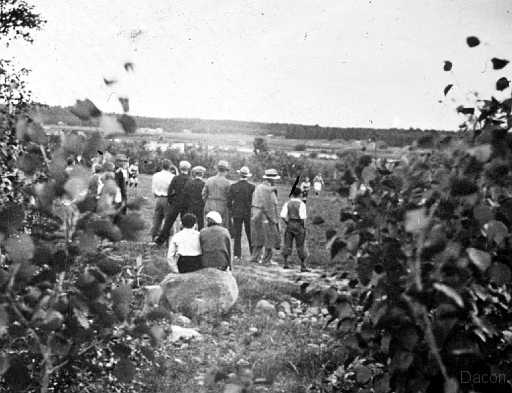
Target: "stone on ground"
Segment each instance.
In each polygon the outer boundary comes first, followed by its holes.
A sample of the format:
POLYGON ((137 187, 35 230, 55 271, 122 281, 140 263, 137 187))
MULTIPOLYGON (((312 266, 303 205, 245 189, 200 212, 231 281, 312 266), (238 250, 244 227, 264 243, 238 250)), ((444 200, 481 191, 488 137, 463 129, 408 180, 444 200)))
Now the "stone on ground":
POLYGON ((175 322, 181 325, 187 326, 191 324, 192 322, 189 318, 185 316, 180 314, 175 318, 175 322))
POLYGON ((179 341, 182 340, 201 339, 202 335, 194 329, 181 327, 176 325, 171 325, 171 333, 169 337, 169 340, 174 343, 179 341))
POLYGON ((283 311, 285 314, 290 315, 292 311, 290 303, 284 301, 279 304, 279 309, 283 311))
POLYGON ((231 272, 227 271, 223 271, 213 268, 206 268, 194 272, 181 274, 169 274, 160 284, 163 290, 163 294, 171 310, 182 313, 187 316, 192 318, 207 314, 213 316, 219 316, 228 311, 235 303, 238 298, 239 293, 237 283, 231 272))
POLYGON ((258 301, 255 307, 256 312, 270 313, 274 313, 276 310, 275 306, 271 303, 268 301, 264 299, 262 299, 258 301))

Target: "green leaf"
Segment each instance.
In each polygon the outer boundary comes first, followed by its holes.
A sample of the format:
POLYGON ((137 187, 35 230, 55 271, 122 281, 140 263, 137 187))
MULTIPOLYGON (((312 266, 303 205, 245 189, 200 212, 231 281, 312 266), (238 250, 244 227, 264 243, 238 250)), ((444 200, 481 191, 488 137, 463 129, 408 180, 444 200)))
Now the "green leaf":
POLYGON ((418 233, 425 229, 429 223, 428 216, 427 218, 425 207, 420 209, 412 210, 406 212, 405 223, 405 231, 413 233, 418 233))
POLYGON ((499 245, 503 243, 504 240, 508 234, 508 230, 506 226, 503 222, 495 220, 491 220, 486 224, 484 226, 484 231, 486 236, 489 240, 493 241, 499 245))
POLYGON ((473 248, 469 248, 466 250, 467 252, 470 260, 482 271, 484 271, 488 269, 491 263, 492 258, 490 254, 484 251, 473 248))
POLYGON ((458 293, 457 291, 450 287, 444 284, 440 283, 434 283, 433 286, 435 289, 441 292, 454 301, 459 307, 463 308, 464 306, 464 302, 462 298, 458 293))

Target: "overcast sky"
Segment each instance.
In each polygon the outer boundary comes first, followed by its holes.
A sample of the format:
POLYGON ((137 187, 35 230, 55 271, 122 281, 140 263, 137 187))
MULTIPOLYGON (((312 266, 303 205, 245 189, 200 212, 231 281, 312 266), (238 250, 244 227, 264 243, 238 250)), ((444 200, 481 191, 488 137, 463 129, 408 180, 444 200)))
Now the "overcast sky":
POLYGON ((166 117, 190 117, 299 123, 341 126, 408 127, 455 129, 461 120, 453 111, 458 103, 470 103, 474 98, 467 93, 476 90, 485 98, 492 94, 495 80, 502 76, 512 77, 512 65, 500 71, 493 71, 489 63, 491 57, 512 57, 512 0, 504 0, 172 0, 34 0, 38 10, 48 22, 36 35, 34 45, 18 43, 5 53, 33 70, 29 80, 36 100, 50 104, 71 105, 76 98, 90 97, 103 111, 121 111, 116 95, 128 95, 133 114, 166 117), (470 50, 464 41, 468 35, 476 35, 483 41, 480 46, 470 50), (448 98, 441 103, 443 87, 450 82, 456 84, 448 98), (135 63, 135 72, 128 74, 122 69, 125 60, 135 63), (120 83, 109 89, 103 82, 103 77, 119 79, 120 83), (442 71, 443 61, 450 59, 454 65, 452 73, 442 71))

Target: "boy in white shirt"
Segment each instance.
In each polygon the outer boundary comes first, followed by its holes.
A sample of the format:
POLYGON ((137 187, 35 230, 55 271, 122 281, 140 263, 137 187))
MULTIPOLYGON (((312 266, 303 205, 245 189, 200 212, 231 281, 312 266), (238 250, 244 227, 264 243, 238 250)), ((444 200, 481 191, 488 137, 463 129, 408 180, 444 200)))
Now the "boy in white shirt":
POLYGON ((169 243, 169 247, 167 259, 173 273, 185 273, 195 271, 202 268, 201 259, 201 248, 199 236, 199 231, 196 230, 195 226, 197 222, 197 217, 193 214, 187 213, 181 218, 183 229, 174 235, 169 243))
POLYGON ((292 252, 293 243, 294 239, 298 255, 301 261, 301 272, 305 272, 309 271, 305 264, 306 255, 305 248, 305 237, 306 233, 305 228, 305 221, 307 217, 306 206, 304 202, 301 199, 302 190, 298 187, 294 187, 292 190, 289 201, 284 204, 280 215, 286 225, 284 236, 284 246, 282 252, 284 260, 284 264, 283 268, 287 269, 289 268, 288 259, 292 252))

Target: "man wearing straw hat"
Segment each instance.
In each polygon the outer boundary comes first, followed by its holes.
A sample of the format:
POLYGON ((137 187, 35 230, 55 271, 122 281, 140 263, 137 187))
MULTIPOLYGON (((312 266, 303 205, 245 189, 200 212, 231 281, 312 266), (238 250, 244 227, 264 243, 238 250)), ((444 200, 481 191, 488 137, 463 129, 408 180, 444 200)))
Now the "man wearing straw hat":
POLYGON ((277 206, 278 202, 274 187, 274 183, 281 178, 278 173, 274 168, 265 170, 262 183, 257 185, 254 191, 252 200, 251 223, 252 253, 251 261, 257 263, 271 263, 273 249, 280 249, 279 215, 277 206))
POLYGON ((223 224, 224 226, 228 227, 230 221, 227 203, 229 191, 231 184, 227 179, 226 176, 229 170, 229 165, 227 161, 222 160, 217 163, 217 174, 207 179, 202 192, 203 201, 205 202, 204 214, 206 215, 211 211, 216 211, 221 215, 223 224))
POLYGON ((205 183, 203 179, 206 169, 202 166, 196 166, 192 168, 192 178, 185 186, 183 192, 184 196, 183 197, 185 205, 185 210, 187 213, 191 213, 195 215, 197 219, 198 230, 202 229, 204 225, 204 202, 202 198, 202 193, 205 183))
POLYGON ((249 245, 249 248, 252 253, 251 230, 250 222, 251 218, 251 209, 252 197, 255 187, 255 186, 247 180, 251 177, 250 169, 247 166, 243 166, 238 172, 241 180, 231 185, 228 200, 228 205, 229 213, 232 219, 232 233, 234 241, 234 255, 235 261, 239 262, 241 257, 241 248, 242 226, 244 226, 249 245))

